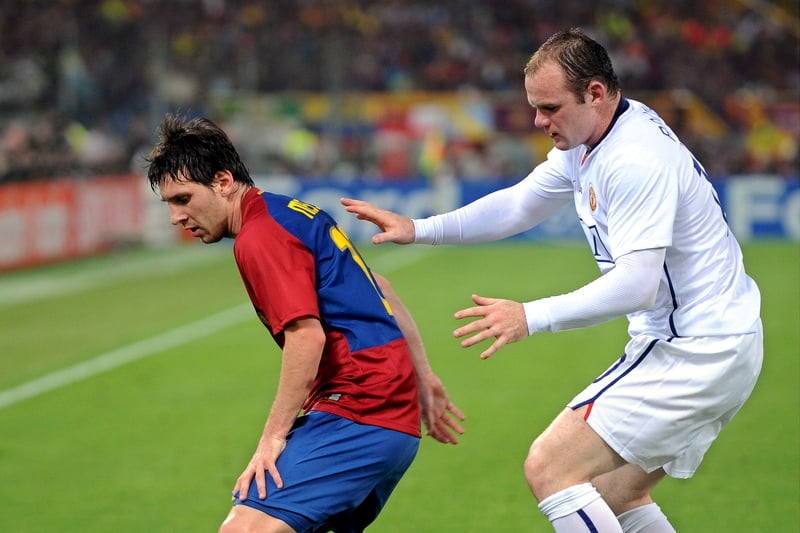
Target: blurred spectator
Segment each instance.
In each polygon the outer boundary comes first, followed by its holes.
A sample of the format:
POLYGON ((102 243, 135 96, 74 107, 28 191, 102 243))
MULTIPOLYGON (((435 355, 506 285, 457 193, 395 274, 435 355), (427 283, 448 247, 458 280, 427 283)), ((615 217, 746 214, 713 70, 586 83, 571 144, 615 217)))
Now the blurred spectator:
POLYGON ((256 173, 278 172, 318 178, 326 176, 400 179, 446 172, 467 179, 517 179, 542 155, 523 96, 521 67, 544 38, 563 26, 581 26, 604 43, 611 54, 627 95, 666 93, 660 112, 675 117, 674 128, 698 155, 713 154, 712 175, 757 172, 798 173, 800 65, 800 9, 796 0, 770 2, 662 0, 613 0, 600 7, 577 0, 443 0, 339 0, 276 0, 268 3, 245 0, 65 0, 58 2, 0 2, 0 180, 127 170, 165 111, 200 114, 244 128, 241 142, 252 144, 256 173), (400 98, 385 112, 342 106, 342 96, 353 92, 420 96, 417 104, 400 98), (480 100, 461 99, 462 111, 447 106, 443 121, 430 93, 457 99, 480 94, 480 100), (328 94, 328 101, 297 98, 292 109, 275 106, 290 99, 258 97, 288 94, 328 94), (239 102, 260 101, 263 120, 244 120, 238 115, 254 111, 239 102), (418 128, 431 111, 436 130, 418 128), (687 107, 681 94, 689 94, 701 103, 687 107), (722 126, 708 127, 705 116, 717 117, 722 126))

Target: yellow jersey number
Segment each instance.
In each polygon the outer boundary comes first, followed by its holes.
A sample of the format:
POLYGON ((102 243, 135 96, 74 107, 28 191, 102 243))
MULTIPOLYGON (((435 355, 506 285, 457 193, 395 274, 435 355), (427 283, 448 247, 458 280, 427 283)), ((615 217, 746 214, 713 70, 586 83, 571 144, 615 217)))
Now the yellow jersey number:
MULTIPOLYGON (((337 226, 332 226, 329 233, 332 240, 336 247, 341 251, 349 251, 355 263, 359 266, 378 294, 387 312, 391 315, 393 315, 391 307, 388 301, 382 294, 362 257, 344 231, 337 226)), ((288 205, 289 208, 302 214, 311 219, 321 210, 317 207, 308 203, 302 202, 296 199, 292 199, 288 205)))

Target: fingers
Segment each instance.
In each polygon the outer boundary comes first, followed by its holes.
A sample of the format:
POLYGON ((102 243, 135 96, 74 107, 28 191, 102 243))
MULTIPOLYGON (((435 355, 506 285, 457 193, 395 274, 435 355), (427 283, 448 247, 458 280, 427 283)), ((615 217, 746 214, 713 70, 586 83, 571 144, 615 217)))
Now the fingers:
POLYGON ((489 306, 501 301, 500 299, 483 297, 476 294, 471 295, 473 302, 477 304, 477 306, 464 309, 457 311, 454 315, 456 319, 475 317, 486 317, 490 311, 489 306))
POLYGON ((428 431, 428 435, 440 442, 444 444, 457 444, 458 440, 449 433, 443 428, 437 424, 429 427, 428 431))
POLYGON ((480 359, 487 359, 496 353, 500 348, 506 344, 506 341, 502 341, 498 338, 490 347, 480 354, 480 359))
POLYGON ((487 359, 493 355, 506 344, 522 339, 527 333, 527 325, 522 304, 512 301, 492 298, 488 298, 473 294, 472 299, 476 306, 457 311, 454 315, 455 319, 474 318, 478 319, 454 330, 453 335, 457 338, 464 338, 461 342, 461 347, 468 348, 494 337, 494 342, 480 355, 481 359, 487 359))
POLYGON ((284 485, 277 467, 273 464, 263 467, 249 465, 245 471, 238 478, 233 491, 233 500, 238 496, 239 500, 243 501, 247 499, 250 486, 254 478, 256 483, 258 498, 264 500, 267 496, 267 481, 266 476, 268 472, 278 489, 282 489, 284 485))
MULTIPOLYGON (((447 408, 448 411, 454 415, 457 419, 464 422, 466 418, 462 411, 454 404, 451 402, 449 402, 447 408)), ((463 428, 458 432, 463 433, 463 428)))
POLYGON ((258 494, 260 499, 265 499, 267 495, 266 484, 266 477, 264 469, 257 469, 255 473, 255 477, 258 494))
POLYGON ((282 489, 284 485, 282 479, 278 470, 276 466, 273 464, 268 467, 268 471, 278 489, 282 489))
POLYGON ((238 478, 233 491, 233 500, 238 496, 238 500, 243 501, 248 498, 249 487, 254 475, 254 471, 248 467, 238 478))
POLYGON ((379 228, 380 232, 372 237, 372 244, 380 244, 391 242, 399 244, 409 244, 414 242, 415 231, 412 219, 384 209, 379 208, 374 205, 364 201, 347 198, 341 198, 340 203, 344 206, 346 211, 355 214, 357 219, 371 222, 379 228))
MULTIPOLYGON (((340 198, 340 202, 343 206, 348 207, 356 207, 365 205, 369 205, 367 202, 360 200, 343 197, 344 198, 340 198)), ((347 210, 350 211, 350 209, 347 210)))
POLYGON ((365 201, 347 198, 341 198, 340 202, 345 208, 347 212, 355 214, 358 219, 362 219, 372 220, 373 215, 381 211, 377 207, 365 201))
POLYGON ((446 444, 458 444, 459 441, 457 437, 458 434, 463 434, 463 431, 458 424, 454 424, 460 429, 456 429, 452 426, 453 422, 448 418, 444 418, 434 424, 434 425, 428 427, 428 435, 440 442, 446 444))
POLYGON ((340 202, 345 208, 347 212, 355 214, 357 219, 371 222, 378 226, 381 232, 374 235, 371 239, 372 243, 376 245, 391 241, 393 239, 386 232, 382 220, 379 219, 379 215, 386 212, 365 201, 347 198, 341 198, 340 202))
POLYGON ((447 444, 457 444, 458 440, 457 435, 464 434, 464 429, 458 421, 465 421, 465 416, 458 407, 448 400, 442 406, 440 413, 435 416, 426 416, 425 420, 429 435, 438 441, 447 444))
POLYGON ((474 336, 466 339, 461 342, 462 347, 469 347, 492 336, 490 330, 490 324, 488 324, 486 320, 476 320, 464 326, 460 327, 453 331, 454 337, 461 338, 474 333, 474 336))
POLYGON ((454 412, 450 411, 447 415, 443 416, 440 420, 443 425, 449 428, 448 433, 451 431, 460 435, 464 434, 465 430, 458 421, 459 420, 463 421, 465 419, 461 413, 455 414, 454 412))

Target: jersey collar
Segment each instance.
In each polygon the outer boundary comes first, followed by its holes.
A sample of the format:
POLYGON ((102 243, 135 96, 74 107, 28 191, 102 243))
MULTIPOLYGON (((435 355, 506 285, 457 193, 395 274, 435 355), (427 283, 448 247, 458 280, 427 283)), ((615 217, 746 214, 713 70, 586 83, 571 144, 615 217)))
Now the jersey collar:
POLYGON ((620 102, 619 102, 611 121, 608 127, 603 134, 596 143, 587 147, 585 156, 587 155, 598 146, 609 133, 612 129, 621 115, 630 108, 630 102, 625 98, 621 98, 620 102))

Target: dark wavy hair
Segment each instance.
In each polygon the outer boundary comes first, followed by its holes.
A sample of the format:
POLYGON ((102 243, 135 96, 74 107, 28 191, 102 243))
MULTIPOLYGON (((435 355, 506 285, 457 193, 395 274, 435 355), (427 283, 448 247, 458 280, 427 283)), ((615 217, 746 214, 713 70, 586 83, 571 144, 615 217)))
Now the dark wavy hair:
POLYGON ((604 84, 609 94, 613 96, 621 91, 621 87, 606 49, 578 28, 570 28, 556 33, 546 40, 532 56, 524 68, 524 74, 528 76, 536 73, 546 62, 555 61, 564 70, 569 88, 577 97, 580 102, 584 102, 584 96, 589 83, 596 80, 604 84))
POLYGON ((165 179, 196 182, 211 187, 217 172, 227 170, 232 174, 234 181, 253 186, 254 182, 227 134, 219 127, 207 118, 188 119, 182 116, 169 114, 163 119, 158 132, 158 140, 147 157, 148 169, 147 176, 151 187, 155 192, 165 179))

